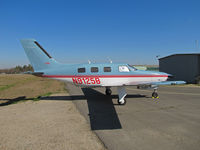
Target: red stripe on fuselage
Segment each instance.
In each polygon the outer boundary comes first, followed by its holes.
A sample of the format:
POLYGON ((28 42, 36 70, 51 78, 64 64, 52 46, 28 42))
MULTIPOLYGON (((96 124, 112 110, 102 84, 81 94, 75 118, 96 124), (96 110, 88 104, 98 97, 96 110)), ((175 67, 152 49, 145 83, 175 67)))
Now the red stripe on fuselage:
POLYGON ((126 78, 141 77, 168 77, 168 75, 77 75, 79 76, 71 75, 43 75, 43 77, 52 78, 66 78, 81 77, 91 77, 96 78, 94 77, 105 78, 126 78))

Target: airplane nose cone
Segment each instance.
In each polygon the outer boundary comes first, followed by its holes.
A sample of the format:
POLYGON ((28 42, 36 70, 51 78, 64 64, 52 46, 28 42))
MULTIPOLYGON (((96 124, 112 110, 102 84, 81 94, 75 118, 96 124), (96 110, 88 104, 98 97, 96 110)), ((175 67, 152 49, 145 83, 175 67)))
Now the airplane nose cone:
POLYGON ((168 78, 171 79, 175 77, 171 74, 168 74, 168 78))
POLYGON ((164 72, 160 72, 161 75, 169 76, 167 77, 170 79, 175 77, 171 74, 166 73, 164 72))

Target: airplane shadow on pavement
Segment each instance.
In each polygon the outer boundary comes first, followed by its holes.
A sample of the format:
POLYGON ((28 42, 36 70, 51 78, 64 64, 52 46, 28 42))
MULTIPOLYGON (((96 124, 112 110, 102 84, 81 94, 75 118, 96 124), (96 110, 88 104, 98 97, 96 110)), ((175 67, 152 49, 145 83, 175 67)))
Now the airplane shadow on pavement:
MULTIPOLYGON (((121 129, 122 127, 118 116, 114 106, 117 104, 113 104, 112 98, 113 99, 117 99, 118 97, 118 95, 116 95, 108 96, 94 89, 90 88, 82 88, 82 92, 83 92, 87 101, 88 108, 89 114, 88 114, 90 122, 91 128, 91 130, 104 130, 117 129, 121 129)), ((146 97, 143 95, 127 95, 127 99, 129 97, 135 98, 142 97, 146 97)))
POLYGON ((91 126, 91 130, 98 130, 115 129, 121 129, 122 127, 115 109, 114 105, 112 101, 112 96, 107 96, 93 89, 87 88, 82 88, 82 90, 87 100, 88 109, 89 113, 90 124, 91 126))
MULTIPOLYGON (((122 127, 119 118, 115 109, 115 103, 114 105, 112 99, 117 99, 118 95, 107 96, 98 91, 94 89, 88 88, 82 88, 82 91, 84 95, 80 95, 62 96, 55 96, 41 97, 40 100, 50 100, 67 101, 86 100, 87 102, 88 110, 89 114, 85 115, 83 114, 84 116, 89 118, 90 122, 91 130, 104 130, 117 129, 121 129, 122 127)), ((0 99, 1 100, 7 100, 7 102, 3 103, 0 104, 0 106, 6 106, 15 103, 19 101, 34 100, 30 98, 26 98, 25 96, 21 96, 13 99, 0 99)), ((127 95, 127 98, 135 98, 146 97, 145 95, 127 95)), ((88 111, 84 112, 85 113, 88 111)))

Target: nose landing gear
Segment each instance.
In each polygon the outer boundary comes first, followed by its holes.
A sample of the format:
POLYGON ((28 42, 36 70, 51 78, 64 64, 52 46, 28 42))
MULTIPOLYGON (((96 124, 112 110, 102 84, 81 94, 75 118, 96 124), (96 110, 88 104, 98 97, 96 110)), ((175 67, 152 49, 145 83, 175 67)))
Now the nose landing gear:
POLYGON ((152 94, 152 98, 159 98, 157 91, 157 88, 154 88, 154 92, 152 94))

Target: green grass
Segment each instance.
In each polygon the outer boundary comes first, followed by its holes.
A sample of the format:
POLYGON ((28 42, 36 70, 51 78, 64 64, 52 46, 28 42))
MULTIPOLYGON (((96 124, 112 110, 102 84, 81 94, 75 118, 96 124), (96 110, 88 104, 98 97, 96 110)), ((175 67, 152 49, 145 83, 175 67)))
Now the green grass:
POLYGON ((16 85, 17 84, 9 84, 11 85, 6 85, 2 87, 0 87, 0 91, 2 91, 10 88, 16 85))
POLYGON ((12 84, 6 85, 2 85, 4 86, 0 87, 0 91, 6 90, 17 85, 18 83, 18 85, 21 84, 25 84, 27 82, 37 80, 33 78, 34 79, 30 78, 26 78, 28 79, 24 79, 12 84))

